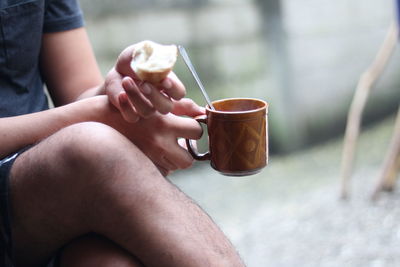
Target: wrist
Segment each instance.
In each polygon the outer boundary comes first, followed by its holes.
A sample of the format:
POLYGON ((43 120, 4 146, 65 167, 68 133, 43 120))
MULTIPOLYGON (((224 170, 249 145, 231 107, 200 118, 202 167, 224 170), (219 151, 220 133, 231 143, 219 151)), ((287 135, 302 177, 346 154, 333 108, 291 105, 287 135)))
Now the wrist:
POLYGON ((117 108, 113 105, 111 103, 106 95, 96 96, 88 99, 88 103, 85 103, 88 108, 89 106, 87 121, 93 121, 103 123, 112 126, 122 119, 121 115, 117 108))
POLYGON ((112 107, 109 102, 107 96, 101 95, 97 96, 94 96, 77 101, 75 104, 77 104, 76 109, 77 114, 81 121, 92 121, 105 123, 111 115, 110 113, 113 112, 112 107))

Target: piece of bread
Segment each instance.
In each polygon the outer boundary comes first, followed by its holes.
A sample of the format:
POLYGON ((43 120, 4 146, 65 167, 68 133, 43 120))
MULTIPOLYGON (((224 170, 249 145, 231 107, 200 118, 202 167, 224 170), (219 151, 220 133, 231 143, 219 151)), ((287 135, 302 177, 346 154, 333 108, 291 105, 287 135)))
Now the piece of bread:
POLYGON ((178 51, 176 45, 163 45, 150 41, 144 41, 135 45, 134 51, 132 55, 131 67, 139 79, 143 81, 147 81, 156 84, 161 82, 167 76, 174 66, 177 59, 177 55, 178 51))

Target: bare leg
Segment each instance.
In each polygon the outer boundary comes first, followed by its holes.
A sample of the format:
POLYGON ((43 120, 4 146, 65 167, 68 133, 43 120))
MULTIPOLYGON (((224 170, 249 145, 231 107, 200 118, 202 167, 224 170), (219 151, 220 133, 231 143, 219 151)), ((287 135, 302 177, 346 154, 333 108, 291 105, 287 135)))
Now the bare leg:
POLYGON ((115 130, 102 124, 94 123, 82 123, 65 128, 20 156, 16 161, 12 169, 11 187, 13 214, 13 230, 16 257, 21 266, 39 264, 60 247, 75 238, 89 232, 96 232, 112 240, 135 256, 146 266, 243 266, 241 260, 228 240, 207 215, 185 195, 163 177, 149 159, 135 146, 115 130))
POLYGON ((111 241, 97 235, 92 234, 77 239, 73 241, 64 248, 60 260, 60 267, 139 267, 143 265, 136 260, 131 254, 111 241))

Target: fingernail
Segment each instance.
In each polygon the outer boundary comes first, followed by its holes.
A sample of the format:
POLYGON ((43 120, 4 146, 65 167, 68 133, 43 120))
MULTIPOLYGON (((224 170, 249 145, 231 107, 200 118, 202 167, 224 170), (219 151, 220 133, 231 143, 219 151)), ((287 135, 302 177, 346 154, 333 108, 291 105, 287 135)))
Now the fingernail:
POLYGON ((128 99, 126 93, 120 93, 118 96, 120 103, 125 104, 127 103, 128 99))
POLYGON ((163 80, 162 85, 165 89, 169 89, 172 88, 172 83, 170 79, 167 78, 163 80))
POLYGON ((150 94, 152 90, 151 86, 147 83, 144 83, 140 88, 141 92, 145 94, 150 94))
POLYGON ((134 85, 132 80, 129 78, 125 77, 123 80, 123 83, 124 81, 129 88, 133 88, 134 85))

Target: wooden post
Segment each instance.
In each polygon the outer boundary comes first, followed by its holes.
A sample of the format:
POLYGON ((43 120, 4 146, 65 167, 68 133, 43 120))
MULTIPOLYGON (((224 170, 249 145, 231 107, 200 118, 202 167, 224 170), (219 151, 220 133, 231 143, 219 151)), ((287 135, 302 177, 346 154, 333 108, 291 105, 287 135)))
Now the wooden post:
POLYGON ((382 190, 389 191, 393 191, 395 183, 399 168, 400 160, 400 105, 398 111, 395 125, 391 141, 388 148, 381 170, 380 174, 378 177, 378 182, 373 192, 372 197, 371 195, 372 200, 376 200, 379 194, 382 190))
POLYGON ((395 47, 398 36, 398 28, 397 23, 393 22, 390 26, 386 36, 374 60, 368 69, 361 75, 351 105, 347 120, 344 141, 344 146, 342 154, 341 169, 341 198, 344 199, 348 198, 349 194, 350 179, 353 169, 356 145, 359 134, 362 114, 369 96, 372 87, 382 73, 395 47))

